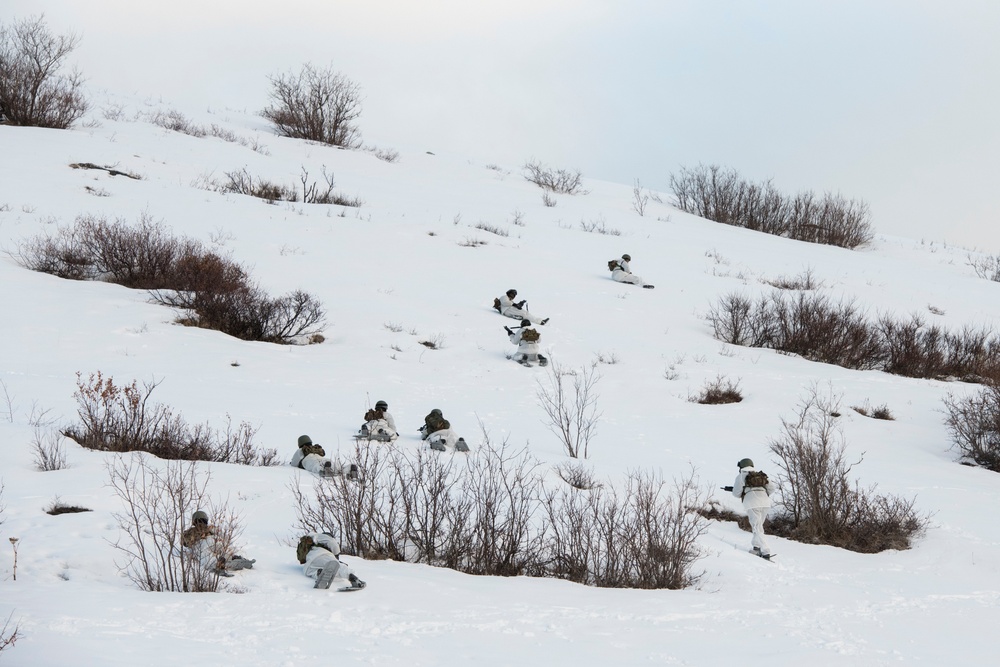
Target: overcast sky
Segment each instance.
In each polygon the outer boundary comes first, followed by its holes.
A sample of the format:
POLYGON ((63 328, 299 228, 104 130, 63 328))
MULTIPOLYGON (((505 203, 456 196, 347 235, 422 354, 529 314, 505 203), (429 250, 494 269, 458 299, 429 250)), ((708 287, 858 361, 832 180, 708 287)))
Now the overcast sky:
POLYGON ((76 31, 82 39, 74 58, 94 91, 138 92, 182 111, 262 108, 267 102, 267 76, 311 63, 332 65, 362 86, 365 100, 360 124, 365 141, 381 146, 449 153, 513 168, 532 158, 555 167, 581 170, 584 176, 668 190, 671 171, 704 162, 732 167, 754 179, 772 178, 782 190, 832 190, 870 202, 877 231, 1000 252, 1000 131, 1000 0, 354 0, 86 0, 1 0, 0 22, 43 12, 56 32, 76 31))

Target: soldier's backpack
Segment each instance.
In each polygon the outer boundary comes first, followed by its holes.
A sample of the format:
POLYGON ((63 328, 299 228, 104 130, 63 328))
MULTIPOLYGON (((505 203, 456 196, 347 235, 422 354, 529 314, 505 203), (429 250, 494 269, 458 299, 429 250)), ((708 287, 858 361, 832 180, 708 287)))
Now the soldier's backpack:
POLYGON ((501 304, 499 298, 494 298, 493 307, 498 313, 502 312, 501 309, 501 304))
POLYGON ((618 261, 618 260, 614 259, 616 260, 609 260, 608 263, 608 270, 613 272, 616 269, 620 268, 618 261))
POLYGON ((521 330, 521 340, 529 342, 536 342, 540 339, 540 335, 535 329, 527 328, 521 330))
POLYGON ((769 482, 767 474, 762 471, 753 470, 755 471, 748 471, 744 480, 744 490, 743 494, 745 495, 747 489, 754 488, 764 488, 769 482))
POLYGON ((306 535, 301 537, 297 546, 297 558, 300 564, 304 564, 306 560, 309 551, 315 544, 311 535, 306 535))
POLYGON ((320 456, 325 456, 325 451, 321 445, 315 444, 309 444, 311 445, 306 445, 300 448, 303 454, 303 457, 307 456, 311 454, 316 454, 320 456))
POLYGON ((374 409, 370 409, 364 414, 364 419, 366 422, 384 419, 384 413, 380 410, 374 409))

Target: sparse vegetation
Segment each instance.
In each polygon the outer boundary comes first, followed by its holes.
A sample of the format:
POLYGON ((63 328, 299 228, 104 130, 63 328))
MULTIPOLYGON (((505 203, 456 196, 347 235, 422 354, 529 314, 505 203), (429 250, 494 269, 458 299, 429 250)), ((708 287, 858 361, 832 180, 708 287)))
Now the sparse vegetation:
POLYGON ((875 553, 890 549, 905 549, 926 529, 927 517, 916 511, 914 499, 876 494, 876 486, 866 488, 850 480, 850 474, 862 457, 854 463, 848 463, 845 440, 832 414, 838 412, 838 400, 832 396, 824 396, 814 387, 800 406, 795 420, 783 420, 783 433, 770 443, 770 451, 777 456, 780 473, 777 480, 781 502, 780 510, 773 512, 768 524, 769 531, 781 536, 808 543, 825 544, 863 553, 875 553))
POLYGON ((630 473, 622 490, 597 485, 585 492, 575 488, 545 489, 536 462, 525 450, 513 451, 505 444, 494 447, 487 438, 474 457, 440 457, 428 450, 357 447, 354 454, 359 466, 359 482, 338 478, 316 482, 311 493, 296 484, 292 487, 300 527, 306 531, 331 530, 346 552, 367 558, 420 562, 478 575, 555 577, 594 586, 641 588, 684 588, 698 579, 691 569, 699 554, 695 541, 704 532, 704 520, 687 509, 702 503, 692 476, 676 482, 672 489, 654 474, 630 473))
POLYGON ((582 177, 579 170, 573 171, 549 168, 537 162, 532 161, 525 164, 523 168, 526 172, 525 179, 545 190, 553 193, 573 195, 586 193, 582 188, 582 177))
POLYGON ((360 207, 363 203, 359 198, 347 196, 335 191, 335 181, 333 172, 328 174, 324 165, 322 169, 322 183, 310 179, 308 171, 302 166, 300 179, 301 189, 284 185, 253 176, 246 168, 224 174, 227 180, 222 183, 211 181, 206 184, 207 188, 220 192, 246 195, 262 199, 272 204, 277 201, 297 202, 355 207, 360 207))
POLYGON ((355 124, 361 113, 361 93, 360 86, 332 68, 319 68, 307 63, 297 73, 291 72, 270 77, 271 89, 268 93, 272 104, 260 112, 262 116, 272 122, 280 135, 289 137, 309 140, 346 148, 357 148, 361 146, 360 130, 355 124))
POLYGON ((968 326, 957 332, 926 324, 919 315, 911 315, 908 320, 898 320, 887 313, 872 321, 854 301, 835 302, 822 294, 799 292, 792 294, 775 292, 755 300, 735 293, 724 296, 710 311, 708 317, 716 338, 730 344, 769 348, 800 355, 807 359, 859 370, 881 370, 888 373, 910 377, 981 382, 1000 377, 1000 339, 991 329, 968 326))
POLYGON ((66 60, 79 44, 79 38, 73 34, 57 36, 49 31, 42 15, 0 25, 0 119, 13 125, 61 129, 67 129, 87 112, 88 104, 82 90, 84 78, 77 70, 67 72, 65 68, 66 60))
POLYGON ((975 256, 970 253, 967 257, 967 263, 974 271, 976 275, 980 278, 996 282, 1000 282, 1000 255, 981 255, 975 256))
POLYGON ((44 511, 50 515, 57 515, 75 513, 89 512, 93 510, 84 507, 63 503, 57 496, 44 511))
POLYGON ((22 242, 12 256, 25 268, 69 279, 106 281, 132 288, 149 290, 153 301, 182 311, 178 323, 217 330, 240 339, 285 344, 294 343, 318 333, 325 323, 325 313, 320 303, 306 292, 296 291, 282 297, 272 298, 252 280, 244 267, 214 252, 206 250, 199 241, 171 236, 163 227, 144 214, 137 225, 86 216, 78 217, 73 227, 64 228, 22 242))
POLYGON ((553 362, 548 367, 548 382, 544 383, 538 379, 536 395, 540 405, 548 418, 547 427, 558 436, 568 455, 573 458, 588 458, 589 445, 596 431, 601 414, 598 410, 597 403, 599 397, 596 391, 596 386, 601 376, 593 366, 570 371, 553 362), (571 376, 572 389, 569 385, 571 376))
POLYGON ((589 221, 581 220, 580 227, 585 232, 614 236, 621 236, 622 232, 615 228, 607 227, 605 218, 600 214, 596 219, 589 221))
POLYGON ((700 404, 712 404, 710 405, 737 403, 743 401, 743 396, 739 386, 739 381, 734 382, 720 375, 706 384, 698 395, 690 397, 689 400, 700 404))
POLYGON ((63 469, 67 467, 66 454, 62 444, 63 435, 58 430, 45 428, 40 425, 34 427, 34 432, 31 444, 34 462, 37 470, 42 471, 54 471, 63 469))
POLYGON ((851 409, 864 416, 880 420, 894 420, 895 418, 886 404, 872 408, 866 400, 865 404, 857 406, 851 406, 851 409))
POLYGON ((503 237, 509 237, 509 231, 500 227, 481 221, 474 225, 474 228, 494 234, 503 237))
POLYGON ((964 460, 996 472, 1000 472, 1000 386, 995 382, 990 382, 977 393, 964 396, 949 394, 944 400, 946 416, 945 423, 950 433, 953 446, 964 460))
POLYGON ((766 283, 778 289, 806 291, 819 289, 823 287, 823 283, 816 278, 812 269, 807 267, 801 274, 791 277, 781 276, 773 280, 765 280, 766 283))
POLYGON ((211 500, 207 492, 211 473, 203 473, 197 462, 189 461, 170 461, 160 466, 145 457, 120 456, 107 461, 109 485, 122 503, 122 510, 113 513, 121 533, 113 545, 123 559, 117 564, 121 572, 143 591, 162 592, 214 592, 220 589, 220 577, 214 563, 207 562, 192 550, 182 547, 182 534, 195 510, 206 510, 212 518, 214 551, 220 555, 229 552, 241 532, 240 517, 223 502, 211 500))
POLYGON ((159 383, 147 382, 140 386, 135 380, 126 385, 119 385, 98 371, 85 378, 77 372, 77 389, 74 394, 79 422, 66 428, 62 433, 87 449, 112 452, 145 451, 159 458, 171 460, 208 461, 263 466, 275 465, 279 456, 274 449, 259 450, 253 442, 257 429, 245 421, 234 427, 230 419, 224 431, 215 430, 207 424, 191 425, 167 406, 152 402, 149 398, 159 383))
POLYGON ((713 221, 803 241, 837 246, 852 249, 869 242, 873 237, 868 204, 862 200, 846 199, 841 195, 828 192, 819 197, 812 192, 803 192, 790 196, 779 192, 770 181, 755 183, 748 181, 733 169, 724 169, 715 165, 708 166, 700 165, 692 169, 682 168, 678 174, 671 174, 670 180, 677 207, 684 211, 713 221))

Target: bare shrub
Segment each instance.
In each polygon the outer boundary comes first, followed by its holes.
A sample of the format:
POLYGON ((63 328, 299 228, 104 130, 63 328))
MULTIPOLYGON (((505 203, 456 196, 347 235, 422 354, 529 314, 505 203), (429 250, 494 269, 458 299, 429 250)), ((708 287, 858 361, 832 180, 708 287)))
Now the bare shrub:
POLYGON ((944 400, 946 416, 945 423, 950 433, 953 447, 957 449, 963 459, 995 472, 1000 472, 1000 386, 995 382, 990 382, 977 393, 965 396, 948 395, 944 400))
POLYGON ((88 104, 82 92, 83 77, 77 70, 65 72, 65 61, 79 43, 79 38, 73 34, 56 36, 49 31, 43 16, 19 20, 9 25, 0 25, 0 116, 12 125, 67 129, 87 112, 88 104))
POLYGON ((691 509, 703 505, 704 499, 694 481, 693 473, 682 480, 676 480, 671 494, 660 476, 642 472, 629 472, 624 490, 602 487, 583 493, 574 489, 564 489, 546 494, 545 505, 548 530, 547 554, 550 558, 550 575, 593 586, 650 589, 679 589, 692 585, 698 578, 691 569, 700 555, 696 540, 707 530, 703 518, 691 509))
POLYGON ((526 180, 537 185, 543 189, 558 194, 587 194, 582 188, 582 177, 579 170, 573 171, 549 168, 537 162, 532 161, 525 164, 523 168, 526 172, 525 176, 526 180))
POLYGON ((226 172, 227 181, 218 186, 219 192, 240 194, 262 199, 270 203, 277 201, 285 201, 294 202, 298 201, 298 195, 295 189, 290 187, 259 178, 255 178, 247 169, 244 168, 238 171, 226 172))
POLYGON ((541 406, 549 420, 547 424, 550 430, 558 436, 568 455, 573 458, 587 458, 591 439, 595 434, 601 414, 597 408, 598 395, 596 391, 596 386, 601 376, 593 367, 583 367, 574 371, 569 371, 553 362, 549 367, 547 385, 539 379, 536 395, 541 406), (568 377, 572 377, 572 389, 569 385, 568 377))
POLYGON ((19 626, 16 622, 11 629, 11 621, 13 617, 13 611, 5 621, 4 625, 0 629, 0 653, 13 646, 20 637, 19 632, 19 626))
POLYGON ((632 207, 640 216, 644 216, 648 203, 650 198, 648 192, 644 192, 638 179, 636 179, 632 189, 632 207))
POLYGON ((595 219, 590 221, 581 220, 580 226, 583 231, 591 233, 596 233, 604 235, 621 236, 622 232, 615 228, 608 227, 602 214, 595 219))
POLYGON ((895 418, 886 404, 872 408, 866 400, 865 405, 851 406, 851 409, 864 416, 880 420, 894 420, 895 418))
POLYGON ((325 313, 320 302, 306 292, 296 291, 280 297, 271 297, 251 279, 245 268, 229 259, 205 249, 199 241, 171 236, 162 225, 143 213, 137 225, 131 226, 121 219, 110 224, 106 219, 83 216, 77 218, 75 225, 23 241, 11 255, 25 268, 70 279, 107 281, 132 288, 149 290, 154 302, 187 312, 178 319, 182 323, 213 329, 241 339, 286 344, 298 342, 320 331, 324 325, 325 313))
POLYGON ((31 443, 34 463, 38 471, 54 471, 63 469, 67 467, 66 455, 62 442, 63 435, 57 430, 44 428, 36 425, 31 443))
POLYGON ((902 376, 982 382, 1000 377, 1000 338, 990 329, 967 326, 956 332, 925 324, 921 316, 913 315, 903 321, 885 313, 873 321, 854 301, 835 302, 821 294, 777 292, 760 297, 756 302, 745 296, 733 293, 723 297, 711 308, 707 317, 717 339, 733 344, 769 348, 800 355, 807 359, 859 370, 879 370, 902 376))
POLYGON ((819 197, 811 192, 804 192, 791 196, 779 192, 769 180, 758 183, 749 182, 733 169, 724 169, 716 165, 700 166, 691 169, 682 167, 679 173, 671 175, 670 180, 677 207, 686 212, 718 222, 808 242, 833 245, 846 248, 855 248, 870 241, 874 234, 871 224, 868 204, 862 200, 846 199, 841 195, 828 192, 819 197))
POLYGON ((722 404, 737 403, 743 401, 743 396, 739 386, 739 381, 734 382, 720 375, 706 384, 698 395, 689 398, 690 401, 702 404, 722 404))
POLYGON ((548 192, 542 192, 542 202, 545 207, 555 207, 558 201, 548 192))
POLYGON ((489 244, 486 241, 476 238, 467 237, 462 241, 457 244, 463 247, 477 247, 489 244))
POLYGON ((396 163, 399 159, 400 155, 398 151, 394 149, 381 148, 374 146, 365 146, 364 150, 372 154, 378 159, 391 164, 396 163))
POLYGON ((974 256, 970 253, 967 257, 967 263, 974 271, 977 277, 996 282, 1000 282, 1000 255, 984 255, 974 256))
POLYGON ((812 269, 807 267, 800 275, 790 277, 780 276, 773 280, 763 281, 777 289, 788 290, 804 290, 806 291, 819 289, 823 287, 823 283, 816 278, 812 269))
POLYGON ((114 452, 144 451, 163 459, 198 460, 263 466, 275 464, 278 454, 272 449, 261 451, 254 446, 253 438, 257 430, 245 421, 234 429, 230 419, 224 433, 219 433, 206 424, 190 425, 167 406, 152 402, 150 396, 159 383, 149 381, 141 386, 135 381, 127 385, 117 385, 111 377, 105 378, 99 370, 85 379, 81 373, 77 373, 77 389, 74 394, 80 423, 67 427, 62 433, 87 449, 114 452))
POLYGON ((206 563, 196 554, 182 547, 182 535, 192 514, 199 509, 206 510, 213 519, 215 551, 220 556, 231 553, 233 545, 241 532, 240 517, 223 502, 210 499, 207 490, 211 473, 203 472, 195 461, 171 461, 159 466, 141 456, 116 456, 107 463, 109 485, 122 503, 122 509, 113 514, 121 533, 113 545, 123 559, 116 563, 121 572, 143 591, 200 592, 216 592, 220 586, 220 576, 212 565, 206 563))
POLYGON ((56 515, 89 512, 93 510, 79 506, 63 503, 58 496, 43 510, 50 515, 56 515))
POLYGON ((776 534, 803 542, 831 545, 863 553, 875 553, 888 549, 905 549, 926 528, 927 518, 915 510, 913 499, 876 494, 874 485, 866 489, 850 479, 850 473, 860 460, 851 464, 846 457, 846 442, 832 414, 838 412, 839 402, 835 396, 822 396, 815 386, 802 404, 794 421, 783 420, 783 434, 770 442, 770 451, 778 457, 780 472, 778 482, 782 509, 770 518, 770 530, 776 534))
POLYGON ((182 113, 176 110, 158 111, 149 115, 149 121, 154 124, 165 129, 201 138, 208 134, 206 129, 195 124, 182 113))
POLYGON ((355 123, 361 113, 361 94, 359 85, 329 67, 318 68, 307 62, 298 73, 291 72, 270 77, 271 89, 268 93, 272 104, 260 112, 262 116, 272 122, 281 136, 305 139, 347 148, 356 148, 361 146, 360 132, 355 123))
POLYGON ((357 482, 342 477, 315 481, 312 489, 303 489, 297 481, 292 487, 300 527, 307 531, 327 530, 336 536, 346 552, 372 559, 388 558, 452 568, 469 574, 558 577, 594 586, 646 588, 681 588, 697 580, 690 568, 699 555, 695 543, 705 528, 700 516, 688 510, 702 501, 691 478, 677 482, 673 494, 656 475, 631 473, 623 491, 596 486, 586 493, 574 488, 546 490, 538 473, 538 463, 523 450, 512 451, 506 442, 494 447, 484 432, 485 441, 474 456, 460 459, 440 456, 427 449, 409 451, 401 449, 357 447, 354 456, 360 468, 357 482))
POLYGON ((557 476, 563 481, 574 489, 583 490, 591 490, 602 486, 602 484, 595 479, 593 472, 578 461, 572 462, 564 462, 559 464, 554 467, 557 476))
POLYGON ((481 221, 474 225, 474 228, 494 234, 503 237, 509 237, 509 231, 503 228, 481 221))

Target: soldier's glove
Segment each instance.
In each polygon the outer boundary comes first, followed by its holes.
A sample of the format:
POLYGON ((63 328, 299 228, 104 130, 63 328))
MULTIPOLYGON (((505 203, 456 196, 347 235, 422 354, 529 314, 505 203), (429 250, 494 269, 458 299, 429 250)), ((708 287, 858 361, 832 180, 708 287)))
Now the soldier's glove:
POLYGON ((526 302, 526 300, 522 300, 522 301, 516 304, 517 308, 519 309, 523 309, 526 302))
POLYGON ((513 332, 508 326, 504 326, 505 331, 509 334, 513 334, 513 332))

